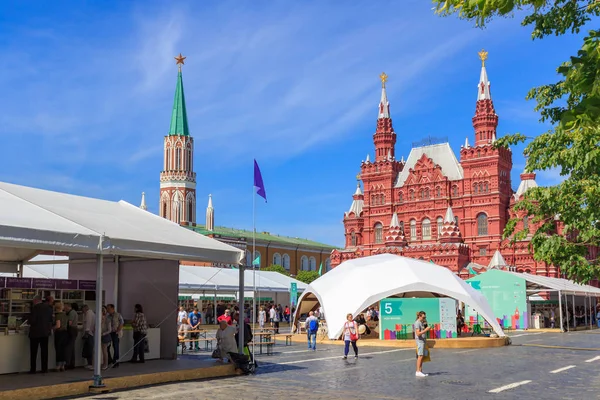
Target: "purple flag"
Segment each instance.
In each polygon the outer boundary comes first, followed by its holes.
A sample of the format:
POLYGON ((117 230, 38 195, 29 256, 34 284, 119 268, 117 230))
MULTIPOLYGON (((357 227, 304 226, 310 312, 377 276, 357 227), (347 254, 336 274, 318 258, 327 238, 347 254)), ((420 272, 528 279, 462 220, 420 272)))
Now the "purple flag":
POLYGON ((265 203, 267 201, 265 188, 259 166, 258 165, 255 159, 254 162, 254 185, 257 194, 265 199, 265 203))

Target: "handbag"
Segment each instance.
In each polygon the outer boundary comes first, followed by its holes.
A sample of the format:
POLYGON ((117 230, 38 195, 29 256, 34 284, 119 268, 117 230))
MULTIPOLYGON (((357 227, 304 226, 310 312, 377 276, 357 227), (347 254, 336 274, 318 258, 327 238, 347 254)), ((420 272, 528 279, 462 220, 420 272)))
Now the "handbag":
POLYGON ((220 351, 219 349, 215 349, 212 353, 211 357, 216 359, 221 358, 220 355, 220 351))
POLYGON ((350 327, 349 328, 348 323, 346 323, 346 327, 349 331, 350 335, 350 341, 356 342, 355 341, 359 340, 359 335, 355 327, 353 322, 352 327, 350 327), (354 334, 353 332, 354 330, 354 334))

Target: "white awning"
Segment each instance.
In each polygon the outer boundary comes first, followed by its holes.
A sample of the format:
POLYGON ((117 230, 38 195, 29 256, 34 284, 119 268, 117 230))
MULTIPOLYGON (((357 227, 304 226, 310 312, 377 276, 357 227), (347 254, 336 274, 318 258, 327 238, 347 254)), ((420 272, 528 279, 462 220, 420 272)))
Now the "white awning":
POLYGON ((16 262, 30 260, 39 250, 75 253, 99 254, 100 237, 105 237, 101 250, 103 254, 162 259, 221 262, 231 264, 238 264, 243 258, 243 251, 199 234, 123 201, 115 202, 60 193, 0 182, 0 262, 16 262))
POLYGON ((346 261, 310 284, 299 300, 298 314, 305 312, 302 302, 306 296, 310 302, 311 294, 317 297, 327 320, 329 339, 336 339, 341 334, 347 313, 351 313, 355 317, 366 308, 387 297, 408 292, 422 292, 435 293, 455 299, 465 303, 477 310, 499 336, 505 336, 495 317, 490 305, 482 294, 473 288, 447 268, 423 261, 389 254, 383 254, 346 261))
MULTIPOLYGON (((194 291, 200 293, 203 291, 214 292, 237 292, 239 288, 239 270, 226 268, 184 266, 180 266, 179 283, 179 288, 180 292, 187 292, 194 291)), ((256 271, 256 282, 257 292, 289 292, 291 283, 296 282, 298 293, 302 292, 307 286, 305 283, 279 273, 270 271, 256 271)), ((253 282, 254 271, 247 269, 244 273, 244 282, 246 291, 252 291, 254 287, 254 280, 253 282)))
POLYGON ((520 273, 508 271, 500 271, 517 276, 526 280, 527 284, 527 289, 543 291, 547 290, 560 291, 565 294, 572 294, 580 296, 587 296, 591 295, 600 297, 600 288, 587 285, 581 285, 569 280, 535 275, 524 273, 520 273))

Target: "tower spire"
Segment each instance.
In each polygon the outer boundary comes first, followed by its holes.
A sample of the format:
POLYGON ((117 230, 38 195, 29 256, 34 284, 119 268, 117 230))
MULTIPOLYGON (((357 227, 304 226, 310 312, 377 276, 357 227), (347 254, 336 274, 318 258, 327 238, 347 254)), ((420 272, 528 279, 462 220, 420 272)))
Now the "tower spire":
POLYGON ((489 81, 485 64, 488 57, 488 52, 482 49, 478 54, 482 64, 477 91, 476 113, 472 120, 475 133, 475 146, 480 146, 492 143, 495 136, 498 123, 498 117, 495 112, 494 106, 492 100, 489 81))
POLYGON ((174 102, 170 126, 168 135, 186 136, 190 136, 187 117, 185 98, 183 86, 181 66, 184 65, 184 61, 186 58, 180 54, 174 58, 178 67, 178 75, 174 102))
POLYGON ((382 86, 382 92, 378 111, 377 128, 374 137, 374 142, 376 149, 375 158, 375 162, 385 161, 387 159, 393 159, 395 150, 396 136, 392 124, 392 120, 390 114, 389 102, 387 97, 386 88, 386 84, 388 80, 388 75, 383 71, 379 76, 382 86))
POLYGON ((145 192, 142 192, 141 202, 140 207, 142 210, 147 210, 147 207, 145 197, 145 192))
POLYGON ((212 194, 209 194, 208 207, 207 205, 206 214, 206 230, 210 231, 214 231, 214 210, 212 202, 212 194))

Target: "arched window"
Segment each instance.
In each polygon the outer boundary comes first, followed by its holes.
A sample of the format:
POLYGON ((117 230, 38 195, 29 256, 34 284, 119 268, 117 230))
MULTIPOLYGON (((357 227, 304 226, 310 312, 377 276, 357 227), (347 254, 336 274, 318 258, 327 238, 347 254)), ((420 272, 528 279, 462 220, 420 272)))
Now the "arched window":
POLYGON ((162 215, 164 218, 168 218, 168 205, 166 201, 164 201, 162 205, 162 215))
POLYGON ((262 259, 260 251, 256 251, 254 252, 254 256, 252 262, 253 264, 256 259, 257 264, 253 266, 260 268, 260 267, 262 263, 262 259))
POLYGON ((422 189, 420 189, 419 194, 419 198, 422 199, 424 198, 424 190, 422 189))
POLYGON ((484 193, 488 193, 488 182, 484 182, 484 193))
POLYGON ((171 151, 171 147, 169 145, 166 149, 165 156, 165 169, 166 171, 171 170, 171 166, 170 163, 171 159, 170 155, 171 151))
POLYGON ((351 246, 353 247, 357 246, 357 241, 356 234, 353 230, 351 233, 351 246))
POLYGON ((478 236, 483 236, 488 235, 488 218, 486 214, 482 213, 480 213, 477 217, 478 236))
POLYGON ((251 252, 250 251, 246 251, 246 266, 251 266, 252 262, 251 252))
POLYGON ((374 227, 375 237, 375 243, 378 244, 383 243, 383 226, 381 223, 377 223, 374 227))
POLYGON ((188 222, 192 222, 194 221, 193 214, 194 210, 193 205, 193 201, 190 199, 188 199, 187 208, 187 220, 188 222))
POLYGON ((477 158, 481 157, 481 152, 479 149, 477 152, 477 158))
POLYGON ((416 226, 416 220, 412 219, 411 221, 410 219, 410 235, 411 241, 415 241, 417 239, 416 226))
POLYGON ((479 183, 479 191, 480 193, 484 193, 484 187, 483 183, 479 183))
POLYGON ((424 192, 425 199, 429 199, 430 197, 430 192, 428 188, 426 188, 424 192))
POLYGON ((441 197, 441 189, 442 188, 438 187, 436 189, 436 196, 437 198, 441 197))
POLYGON ((290 256, 286 253, 284 253, 282 259, 283 267, 287 270, 291 269, 290 268, 290 256))
POLYGON ((310 271, 316 271, 316 261, 315 257, 312 257, 312 255, 309 259, 309 265, 310 271))
POLYGON ((282 265, 282 261, 281 256, 279 253, 275 253, 273 256, 273 264, 276 265, 282 265))
POLYGON ((473 193, 476 194, 477 194, 478 189, 478 185, 479 184, 475 183, 473 185, 473 193))
POLYGON ((331 269, 331 263, 329 258, 327 258, 325 262, 326 271, 330 271, 331 269))
POLYGON ((401 204, 403 201, 403 194, 404 193, 400 192, 398 194, 398 199, 401 204))
POLYGON ((301 270, 308 271, 309 265, 308 257, 304 256, 302 256, 301 259, 301 270))
POLYGON ((410 200, 415 200, 415 195, 414 190, 410 190, 409 194, 410 200))
POLYGON ((523 227, 526 231, 529 228, 528 223, 528 216, 524 216, 523 219, 523 227))
POLYGON ((456 186, 452 186, 452 196, 454 197, 458 197, 458 187, 456 186))
POLYGON ((431 225, 430 220, 426 218, 422 222, 422 236, 423 240, 427 240, 431 239, 431 225))
POLYGON ((381 194, 380 197, 380 205, 384 205, 385 203, 385 194, 381 194))
POLYGON ((181 151, 182 149, 178 147, 177 149, 176 147, 175 162, 175 168, 176 170, 180 170, 181 168, 181 162, 182 160, 181 155, 181 151))
POLYGON ((193 161, 192 156, 192 152, 191 148, 188 148, 187 153, 187 170, 189 171, 193 171, 193 164, 192 166, 193 161))
POLYGON ((442 232, 443 224, 443 219, 440 215, 440 217, 438 217, 436 223, 437 221, 437 236, 440 237, 442 232))

